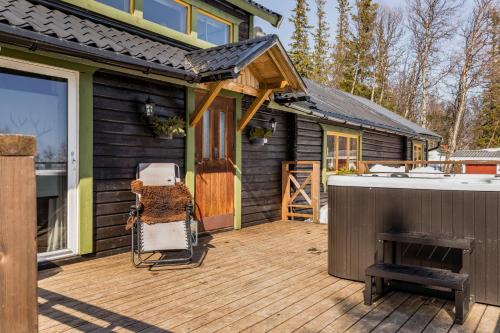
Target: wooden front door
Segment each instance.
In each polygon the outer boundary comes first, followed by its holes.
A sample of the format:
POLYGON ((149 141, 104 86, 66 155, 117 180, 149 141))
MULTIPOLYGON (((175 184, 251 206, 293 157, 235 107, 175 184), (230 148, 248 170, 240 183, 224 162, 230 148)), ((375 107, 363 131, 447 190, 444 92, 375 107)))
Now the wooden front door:
MULTIPOLYGON (((204 114, 202 120, 196 125, 196 144, 195 159, 196 163, 195 194, 195 216, 201 223, 200 227, 201 231, 209 231, 233 226, 234 216, 234 187, 235 113, 235 101, 229 98, 217 97, 209 108, 204 114)), ((197 104, 201 101, 203 95, 197 95, 197 104)))

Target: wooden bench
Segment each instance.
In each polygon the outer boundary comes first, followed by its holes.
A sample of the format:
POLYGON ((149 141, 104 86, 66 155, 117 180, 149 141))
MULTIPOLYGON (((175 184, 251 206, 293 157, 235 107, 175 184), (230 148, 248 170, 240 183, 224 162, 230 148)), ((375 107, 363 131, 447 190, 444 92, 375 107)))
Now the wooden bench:
POLYGON ((470 256, 473 250, 474 244, 474 240, 465 238, 451 238, 420 233, 379 233, 377 236, 377 263, 366 268, 366 284, 364 294, 364 303, 371 306, 373 294, 373 279, 375 278, 376 291, 379 296, 383 296, 385 287, 391 280, 404 282, 429 287, 437 287, 450 289, 454 295, 455 305, 455 322, 461 324, 464 322, 468 314, 471 302, 469 273, 464 271, 456 272, 435 268, 419 266, 411 266, 385 262, 384 253, 385 243, 389 242, 393 244, 393 250, 395 244, 400 243, 408 244, 405 253, 412 244, 419 245, 421 250, 423 246, 434 247, 428 259, 434 254, 437 248, 447 248, 444 257, 440 260, 444 261, 451 249, 460 249, 462 252, 462 267, 465 262, 468 268, 470 264, 470 256))

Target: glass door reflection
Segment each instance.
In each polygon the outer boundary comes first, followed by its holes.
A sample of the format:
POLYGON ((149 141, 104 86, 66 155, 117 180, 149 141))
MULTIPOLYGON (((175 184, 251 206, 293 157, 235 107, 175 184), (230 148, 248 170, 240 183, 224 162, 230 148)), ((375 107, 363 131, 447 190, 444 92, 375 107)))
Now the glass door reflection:
POLYGON ((63 250, 68 248, 68 220, 67 215, 68 169, 68 83, 66 79, 0 68, 0 133, 24 134, 35 135, 37 140, 37 153, 35 157, 37 194, 37 210, 38 254, 63 250))

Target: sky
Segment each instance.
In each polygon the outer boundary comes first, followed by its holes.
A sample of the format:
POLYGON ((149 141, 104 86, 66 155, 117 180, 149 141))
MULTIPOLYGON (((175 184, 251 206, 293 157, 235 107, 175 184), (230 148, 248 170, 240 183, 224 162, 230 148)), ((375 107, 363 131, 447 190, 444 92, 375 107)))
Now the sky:
MULTIPOLYGON (((279 28, 275 28, 266 22, 257 17, 255 19, 255 26, 259 26, 263 28, 264 32, 278 34, 285 48, 288 48, 293 30, 293 25, 288 20, 292 14, 292 10, 295 4, 295 0, 255 0, 259 3, 274 11, 284 16, 283 20, 279 28)), ((326 9, 327 17, 330 28, 331 41, 333 41, 335 28, 337 23, 336 0, 327 0, 326 9)), ((376 0, 375 2, 388 7, 397 8, 401 8, 405 2, 404 0, 376 0)), ((316 24, 315 12, 316 8, 314 0, 307 0, 310 6, 309 21, 312 26, 316 24)), ((469 9, 472 7, 473 0, 465 0, 464 10, 469 9)), ((354 4, 354 0, 350 1, 354 4)), ((312 40, 310 40, 311 46, 312 44, 312 40)))

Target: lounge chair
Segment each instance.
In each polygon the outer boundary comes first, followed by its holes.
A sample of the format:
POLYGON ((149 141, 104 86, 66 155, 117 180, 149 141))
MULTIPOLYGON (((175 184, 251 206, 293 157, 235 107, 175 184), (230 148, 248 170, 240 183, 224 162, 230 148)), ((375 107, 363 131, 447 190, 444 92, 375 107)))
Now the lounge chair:
MULTIPOLYGON (((141 222, 139 209, 140 199, 140 195, 136 195, 136 205, 131 207, 131 216, 137 218, 132 228, 132 262, 135 267, 181 263, 190 263, 193 253, 193 246, 197 246, 198 235, 196 221, 192 220, 192 203, 186 207, 186 215, 185 219, 176 222, 149 224, 141 222), (172 258, 168 257, 169 253, 172 255, 174 250, 177 254, 172 258), (161 253, 159 258, 154 254, 161 253)), ((140 163, 137 169, 137 179, 142 181, 144 186, 171 186, 181 181, 179 166, 172 163, 140 163)))

